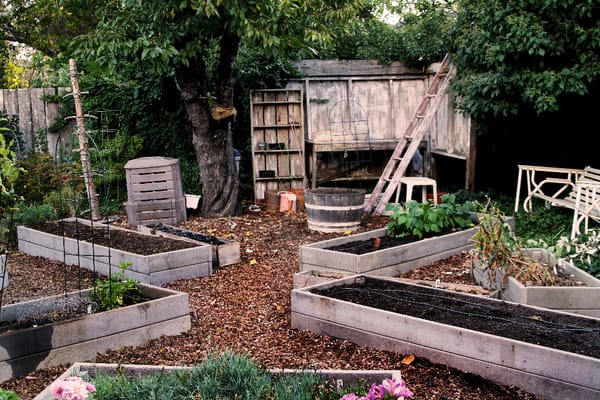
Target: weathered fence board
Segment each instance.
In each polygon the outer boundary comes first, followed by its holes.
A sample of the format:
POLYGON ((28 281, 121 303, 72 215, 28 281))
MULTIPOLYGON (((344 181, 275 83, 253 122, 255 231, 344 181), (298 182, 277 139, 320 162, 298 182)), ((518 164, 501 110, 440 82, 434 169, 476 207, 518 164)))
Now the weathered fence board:
MULTIPOLYGON (((287 89, 302 89, 305 94, 306 122, 305 138, 307 142, 309 171, 307 175, 311 176, 311 188, 332 180, 376 178, 380 176, 379 169, 384 167, 372 161, 367 169, 340 162, 335 152, 342 153, 346 161, 348 152, 366 152, 379 162, 386 159, 405 133, 440 64, 433 64, 427 69, 408 68, 400 62, 385 66, 369 60, 302 60, 295 63, 304 77, 291 79, 287 85, 287 89), (348 103, 347 108, 362 108, 367 119, 366 138, 360 138, 357 120, 363 120, 362 114, 339 111, 339 103, 348 103), (337 123, 341 116, 344 120, 343 124, 337 123)), ((434 156, 443 156, 465 160, 465 187, 472 187, 475 146, 470 118, 454 110, 454 97, 446 93, 424 139, 424 166, 426 175, 436 176, 434 156)))
MULTIPOLYGON (((30 88, 28 89, 0 89, 0 108, 10 116, 16 116, 18 119, 20 132, 22 135, 22 144, 25 149, 31 149, 33 141, 32 138, 41 130, 47 129, 55 120, 58 115, 59 104, 55 102, 46 101, 45 96, 54 95, 61 95, 65 92, 66 88, 30 88)), ((56 146, 58 138, 58 134, 47 134, 48 144, 51 153, 56 146)))

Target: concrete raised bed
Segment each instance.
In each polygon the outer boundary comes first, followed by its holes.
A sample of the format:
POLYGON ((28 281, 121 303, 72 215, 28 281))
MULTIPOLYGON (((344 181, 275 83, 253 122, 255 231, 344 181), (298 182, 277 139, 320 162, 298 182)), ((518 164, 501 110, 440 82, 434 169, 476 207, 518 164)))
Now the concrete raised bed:
MULTIPOLYGON (((239 242, 232 240, 217 238, 213 238, 218 244, 207 243, 205 240, 199 242, 211 245, 212 259, 213 267, 221 267, 238 263, 241 259, 240 254, 240 247, 239 242)), ((200 241, 192 238, 190 238, 196 236, 208 236, 184 229, 161 223, 155 223, 157 224, 139 225, 138 230, 143 233, 153 235, 188 241, 196 243, 200 241), (176 232, 180 234, 173 234, 169 232, 176 232)))
MULTIPOLYGON (((172 336, 189 330, 191 326, 188 298, 188 294, 144 284, 139 284, 140 288, 145 297, 152 299, 142 303, 107 311, 83 316, 75 319, 34 327, 0 333, 0 382, 14 377, 21 376, 38 369, 92 359, 98 353, 127 346, 136 346, 163 335, 172 336)), ((73 292, 63 296, 57 296, 4 306, 0 312, 0 321, 12 321, 24 313, 49 313, 61 304, 61 300, 74 299, 80 296, 89 297, 91 289, 80 292, 73 292)))
MULTIPOLYGON (((177 280, 212 275, 212 262, 211 245, 199 243, 197 247, 149 255, 141 255, 103 246, 43 232, 23 226, 18 226, 17 230, 19 250, 30 255, 39 256, 80 266, 87 269, 94 270, 108 277, 109 271, 117 272, 121 263, 130 262, 132 265, 124 271, 125 275, 140 282, 155 285, 160 285, 177 280)), ((78 219, 79 223, 89 223, 89 221, 78 219)), ((121 228, 111 226, 110 230, 116 230, 121 228)))
MULTIPOLYGON (((311 293, 312 289, 319 289, 351 283, 363 277, 353 276, 314 286, 293 290, 291 297, 291 323, 293 328, 350 340, 360 345, 405 354, 413 354, 464 371, 473 373, 502 384, 514 385, 549 399, 579 398, 584 399, 600 398, 600 382, 596 372, 600 370, 600 360, 589 357, 492 335, 343 301, 311 293)), ((535 307, 542 312, 556 312, 535 307)), ((486 301, 500 301, 493 298, 486 301)), ((581 316, 573 318, 587 318, 581 316)))
MULTIPOLYGON (((365 274, 391 276, 400 274, 416 268, 428 265, 434 262, 473 248, 472 238, 477 228, 471 228, 441 236, 429 238, 391 248, 383 249, 360 255, 326 249, 333 246, 385 236, 387 232, 385 228, 375 230, 300 246, 299 254, 300 271, 316 270, 343 271, 355 274, 365 274)), ((510 217, 507 221, 509 225, 514 226, 514 218, 510 217)))
MULTIPOLYGON (((106 374, 115 373, 123 374, 126 376, 143 376, 156 373, 169 372, 192 368, 183 366, 161 366, 141 365, 119 364, 85 363, 77 362, 70 367, 60 376, 54 381, 62 381, 68 377, 75 376, 79 376, 92 375, 96 372, 101 371, 106 374)), ((322 375, 325 380, 335 380, 337 384, 346 386, 358 384, 362 384, 365 382, 375 382, 380 383, 383 379, 394 378, 398 379, 402 377, 399 370, 311 370, 310 372, 322 375)), ((32 400, 54 400, 52 395, 48 386, 32 400)), ((283 369, 271 370, 273 374, 291 374, 301 372, 307 372, 302 370, 283 369)))

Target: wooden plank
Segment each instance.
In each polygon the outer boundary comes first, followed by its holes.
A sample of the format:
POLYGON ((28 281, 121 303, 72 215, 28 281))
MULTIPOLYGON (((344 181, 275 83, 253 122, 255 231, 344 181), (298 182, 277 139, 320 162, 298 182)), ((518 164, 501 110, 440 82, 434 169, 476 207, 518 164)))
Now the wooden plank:
POLYGON ((6 111, 9 116, 15 115, 19 117, 19 103, 18 94, 16 89, 4 89, 5 107, 6 111))
MULTIPOLYGON (((299 329, 310 329, 315 332, 353 340, 352 335, 348 335, 347 329, 361 330, 367 342, 360 340, 359 344, 380 348, 391 351, 402 351, 392 343, 397 340, 420 348, 414 348, 408 353, 423 356, 436 362, 443 353, 451 358, 444 361, 445 365, 458 367, 456 356, 489 364, 489 372, 496 373, 498 368, 509 368, 516 373, 530 375, 520 378, 520 383, 510 382, 526 389, 531 385, 530 374, 544 381, 555 380, 599 393, 600 389, 599 383, 593 375, 599 360, 587 357, 469 330, 450 326, 408 316, 375 309, 312 294, 308 289, 293 289, 292 294, 292 327, 299 329), (304 318, 319 320, 319 324, 305 324, 304 318), (559 369, 548 369, 548 365, 562 365, 559 369), (437 357, 430 358, 431 353, 437 357), (420 351, 429 348, 427 352, 420 351)), ((341 285, 356 278, 349 278, 319 285, 319 288, 341 285)), ((472 364, 467 368, 460 368, 487 377, 484 370, 476 369, 472 364)))
POLYGON ((171 209, 174 211, 174 200, 162 200, 164 199, 157 200, 153 199, 149 201, 138 201, 126 203, 133 208, 134 212, 142 212, 147 211, 171 209))
POLYGON ((23 141, 22 145, 26 148, 31 148, 32 123, 31 98, 31 93, 29 89, 17 89, 17 93, 19 108, 18 112, 19 114, 19 129, 22 135, 22 139, 23 141))
POLYGON ((46 121, 46 113, 45 111, 46 107, 45 102, 43 98, 44 94, 44 89, 40 88, 30 89, 31 93, 30 95, 31 109, 31 129, 32 137, 38 134, 38 132, 47 128, 46 121))
POLYGON ((300 60, 292 63, 304 74, 313 77, 344 76, 370 76, 393 75, 416 75, 424 73, 419 69, 406 67, 402 62, 393 62, 388 65, 383 65, 375 60, 300 60))
POLYGON ((159 181, 144 182, 140 183, 132 182, 131 188, 134 193, 163 192, 168 191, 174 194, 174 185, 173 181, 169 180, 159 181))

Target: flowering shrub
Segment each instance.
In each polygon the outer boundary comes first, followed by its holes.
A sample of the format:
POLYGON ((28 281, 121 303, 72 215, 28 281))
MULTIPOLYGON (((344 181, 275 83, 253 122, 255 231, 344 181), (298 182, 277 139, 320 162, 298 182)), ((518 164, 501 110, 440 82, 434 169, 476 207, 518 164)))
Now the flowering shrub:
POLYGON ((56 400, 84 400, 92 393, 96 391, 95 387, 92 383, 84 381, 79 377, 69 377, 62 381, 58 381, 53 383, 50 388, 51 393, 56 400))
POLYGON ((560 257, 565 258, 579 268, 600 279, 600 229, 590 229, 587 234, 580 234, 572 240, 567 237, 561 237, 557 244, 557 248, 560 257))
POLYGON ((404 380, 392 378, 393 379, 386 379, 379 385, 373 384, 369 390, 368 394, 366 396, 360 397, 354 393, 347 394, 341 397, 340 400, 392 400, 401 399, 404 397, 412 397, 413 393, 408 389, 404 380))

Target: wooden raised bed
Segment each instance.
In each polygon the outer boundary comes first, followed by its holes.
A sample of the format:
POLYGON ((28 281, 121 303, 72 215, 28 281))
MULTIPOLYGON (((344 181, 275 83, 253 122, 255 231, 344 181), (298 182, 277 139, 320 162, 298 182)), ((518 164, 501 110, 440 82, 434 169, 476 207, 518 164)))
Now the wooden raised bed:
POLYGON ((558 260, 544 249, 525 249, 526 253, 536 260, 543 260, 552 264, 562 266, 566 272, 574 276, 577 281, 583 282, 586 286, 525 286, 512 277, 508 277, 507 283, 502 291, 501 298, 510 301, 528 305, 569 312, 600 318, 600 281, 584 271, 563 260, 558 260))
POLYGON ((3 289, 7 287, 9 283, 9 276, 6 268, 7 266, 7 259, 6 254, 2 254, 1 256, 0 254, 0 288, 3 289))
MULTIPOLYGON (((360 345, 405 354, 412 354, 477 375, 502 384, 513 385, 550 399, 583 398, 587 399, 600 398, 600 381, 597 376, 600 366, 600 359, 590 357, 449 325, 340 300, 312 293, 316 289, 322 289, 354 283, 365 277, 353 276, 310 287, 292 290, 291 301, 291 323, 293 328, 350 340, 360 345)), ((540 313, 561 313, 576 319, 594 319, 528 306, 520 306, 533 309, 540 313)), ((475 298, 482 300, 480 296, 462 294, 466 299, 475 298)), ((389 278, 371 277, 367 279, 385 281, 389 278)), ((482 299, 487 302, 508 303, 493 299, 482 299)), ((442 296, 444 291, 438 290, 442 296)))
MULTIPOLYGON (((473 248, 472 237, 476 231, 475 227, 440 236, 425 239, 391 248, 383 249, 360 255, 331 250, 327 248, 343 244, 386 236, 386 228, 375 230, 300 246, 299 254, 300 271, 317 270, 342 271, 358 274, 370 273, 368 274, 391 276, 400 274, 416 268, 428 265, 434 262, 473 248)), ((514 226, 514 218, 510 217, 507 221, 509 225, 514 226)))
POLYGON ((237 241, 214 237, 176 227, 162 223, 154 223, 156 224, 139 225, 138 230, 143 233, 153 235, 188 241, 196 243, 200 242, 211 245, 211 250, 213 267, 221 267, 238 263, 241 259, 240 254, 240 245, 237 241))
MULTIPOLYGON (((127 346, 136 346, 164 335, 170 336, 182 333, 191 328, 188 294, 144 284, 138 284, 144 296, 151 299, 145 302, 108 311, 90 314, 74 319, 0 333, 0 382, 15 377, 23 376, 38 369, 92 359, 99 353, 127 346)), ((73 292, 63 296, 56 296, 3 306, 0 312, 0 322, 16 320, 18 315, 34 310, 48 314, 61 304, 61 300, 70 298, 89 297, 91 288, 80 292, 73 292)))
POLYGON ((328 271, 322 270, 305 270, 307 271, 298 272, 293 275, 293 288, 301 288, 331 281, 332 280, 348 277, 353 274, 346 272, 328 271))
MULTIPOLYGON (((155 285, 159 285, 181 279, 212 275, 212 262, 211 245, 199 243, 195 247, 151 255, 143 255, 131 253, 113 248, 47 233, 23 226, 18 226, 17 230, 19 250, 29 255, 45 257, 54 260, 61 261, 95 271, 108 277, 109 271, 115 272, 122 263, 130 262, 131 266, 124 271, 125 275, 140 282, 155 285)), ((89 223, 89 221, 77 219, 79 223, 89 223)), ((122 228, 110 226, 110 230, 117 230, 122 228)), ((136 234, 145 235, 142 233, 136 232, 136 234)))
MULTIPOLYGON (((121 364, 89 363, 76 362, 70 367, 60 376, 54 381, 62 381, 71 376, 77 376, 92 375, 100 371, 106 374, 117 373, 133 377, 144 376, 157 373, 167 372, 193 368, 184 366, 165 366, 121 364)), ((379 383, 384 379, 394 378, 399 379, 402 373, 398 370, 310 370, 311 373, 320 374, 326 380, 335 380, 337 384, 348 386, 359 384, 366 382, 375 382, 379 383)), ((54 400, 52 395, 49 386, 36 396, 33 400, 54 400)), ((269 370, 274 374, 293 374, 307 371, 303 370, 289 369, 278 369, 276 370, 269 370)))

